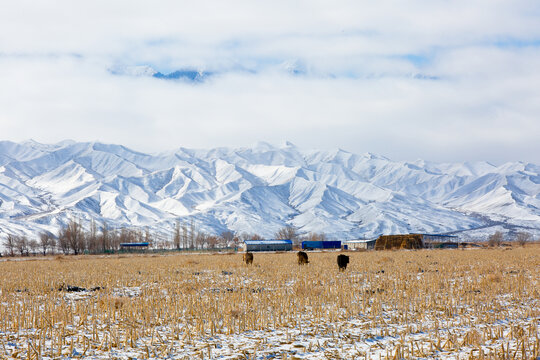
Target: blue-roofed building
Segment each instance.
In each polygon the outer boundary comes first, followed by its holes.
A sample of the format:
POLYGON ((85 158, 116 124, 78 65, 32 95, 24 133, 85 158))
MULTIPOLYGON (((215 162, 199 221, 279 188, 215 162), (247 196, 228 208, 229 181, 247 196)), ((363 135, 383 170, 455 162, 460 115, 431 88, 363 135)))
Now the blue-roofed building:
POLYGON ((245 252, 246 251, 291 251, 293 247, 292 240, 245 240, 243 248, 245 252))
POLYGON ((150 245, 148 242, 139 242, 135 243, 120 243, 120 250, 123 251, 139 251, 148 249, 150 245))
POLYGON ((307 240, 302 242, 302 249, 306 250, 323 249, 341 249, 341 241, 311 241, 307 240))

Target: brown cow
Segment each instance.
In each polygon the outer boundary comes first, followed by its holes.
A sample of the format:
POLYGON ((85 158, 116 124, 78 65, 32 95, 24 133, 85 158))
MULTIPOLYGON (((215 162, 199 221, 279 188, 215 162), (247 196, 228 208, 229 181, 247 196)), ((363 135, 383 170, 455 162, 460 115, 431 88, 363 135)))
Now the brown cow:
POLYGON ((254 258, 252 253, 248 252, 247 252, 243 254, 243 260, 247 265, 251 265, 253 262, 253 258, 254 258))
POLYGON ((337 262, 339 269, 339 271, 345 271, 349 262, 349 256, 341 254, 337 256, 337 262))
POLYGON ((298 258, 298 264, 301 265, 307 264, 309 263, 308 259, 308 255, 304 252, 303 251, 299 251, 297 254, 298 258))

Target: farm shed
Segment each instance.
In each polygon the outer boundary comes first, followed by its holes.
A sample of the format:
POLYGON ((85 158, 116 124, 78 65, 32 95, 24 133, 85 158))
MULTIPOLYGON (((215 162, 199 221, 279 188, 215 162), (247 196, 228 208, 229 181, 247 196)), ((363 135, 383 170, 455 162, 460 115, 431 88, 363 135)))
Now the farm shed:
POLYGON ((434 248, 441 249, 457 249, 459 246, 460 245, 456 242, 444 242, 442 243, 435 243, 431 246, 434 248))
POLYGON ((459 243, 459 237, 455 235, 431 234, 423 234, 423 239, 424 247, 431 248, 433 247, 438 248, 444 247, 445 248, 457 248, 459 243))
POLYGON ((302 249, 308 250, 319 249, 341 249, 341 241, 303 241, 302 244, 302 249))
POLYGON ((375 248, 375 244, 377 239, 358 239, 356 240, 349 240, 344 242, 344 248, 350 250, 370 250, 375 248))
POLYGON ((382 235, 377 238, 375 246, 375 250, 396 249, 409 249, 432 248, 442 243, 455 243, 457 246, 445 246, 448 247, 457 247, 459 239, 457 235, 431 234, 404 234, 402 235, 382 235))
POLYGON ((245 240, 243 248, 244 251, 288 251, 292 250, 293 245, 291 240, 245 240))

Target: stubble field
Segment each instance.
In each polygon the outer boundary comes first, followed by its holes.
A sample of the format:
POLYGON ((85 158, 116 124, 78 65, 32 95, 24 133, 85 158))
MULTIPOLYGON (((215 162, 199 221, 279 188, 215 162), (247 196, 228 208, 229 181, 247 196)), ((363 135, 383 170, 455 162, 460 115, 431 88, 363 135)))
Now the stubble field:
POLYGON ((242 254, 142 255, 99 257, 66 257, 21 261, 0 261, 0 358, 48 359, 77 358, 100 359, 378 359, 420 358, 477 359, 536 359, 540 352, 540 246, 507 250, 437 250, 347 253, 352 259, 345 273, 339 273, 336 263, 337 253, 309 252, 310 265, 298 266, 295 253, 255 253, 254 266, 242 265, 242 254))

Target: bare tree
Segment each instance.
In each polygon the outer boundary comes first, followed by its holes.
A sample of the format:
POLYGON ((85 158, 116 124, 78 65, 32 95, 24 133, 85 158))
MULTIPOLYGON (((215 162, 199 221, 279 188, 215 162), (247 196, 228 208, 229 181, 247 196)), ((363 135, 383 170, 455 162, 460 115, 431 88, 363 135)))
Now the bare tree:
POLYGON ((202 231, 197 231, 195 238, 196 248, 201 249, 207 247, 207 241, 208 235, 202 231))
POLYGON ((101 234, 99 238, 100 247, 102 252, 104 253, 109 250, 111 245, 110 242, 110 236, 108 227, 106 222, 104 222, 101 229, 101 234))
POLYGON ((65 247, 71 250, 76 256, 85 250, 84 233, 81 224, 73 220, 71 220, 66 228, 62 229, 59 235, 59 239, 61 239, 61 245, 65 253, 65 247))
POLYGON ((260 235, 256 233, 250 233, 244 232, 240 234, 239 239, 244 241, 247 240, 263 240, 264 238, 260 235))
POLYGON ((90 225, 90 232, 84 235, 85 243, 85 248, 89 250, 89 251, 93 253, 97 253, 99 250, 99 245, 97 231, 97 227, 96 223, 94 219, 92 219, 90 225))
POLYGON ((40 245, 42 255, 46 255, 48 249, 53 247, 54 243, 54 241, 50 235, 50 234, 46 232, 42 232, 40 235, 39 247, 40 245))
POLYGON ((144 242, 145 236, 143 233, 142 229, 138 229, 134 231, 135 235, 135 242, 140 242, 138 243, 144 242))
POLYGON ((277 232, 274 235, 276 239, 285 240, 290 240, 294 243, 296 244, 298 240, 298 236, 297 231, 294 227, 290 226, 286 226, 282 228, 277 232))
POLYGON ((310 232, 305 238, 309 241, 326 241, 327 239, 326 234, 321 232, 321 233, 310 232))
POLYGON ((145 228, 144 237, 144 242, 151 244, 152 242, 152 237, 150 231, 148 227, 145 228))
POLYGON ((531 240, 532 236, 530 233, 524 232, 518 232, 516 235, 516 239, 517 243, 521 246, 523 246, 528 242, 531 240))
POLYGON ((188 248, 188 229, 186 224, 182 224, 182 248, 184 249, 188 248))
POLYGON ((28 245, 30 252, 32 255, 36 255, 38 253, 38 249, 40 245, 36 239, 32 239, 28 241, 28 245))
POLYGON ((123 227, 120 230, 119 235, 118 233, 120 243, 124 243, 129 242, 129 233, 127 229, 123 227))
POLYGON ((224 248, 228 247, 232 245, 235 246, 235 238, 238 239, 238 238, 234 232, 229 230, 227 230, 222 232, 218 238, 219 246, 224 248))
POLYGON ((224 242, 226 244, 231 243, 235 236, 234 232, 227 230, 228 231, 223 231, 220 235, 224 242))
POLYGON ((193 219, 192 218, 190 224, 189 239, 190 237, 189 242, 190 242, 189 246, 191 249, 195 248, 195 245, 196 231, 193 219))
POLYGON ((488 237, 488 245, 491 247, 497 246, 501 246, 503 239, 503 233, 499 231, 498 231, 488 237))
POLYGON ((12 257, 15 256, 15 241, 16 239, 14 235, 8 234, 8 235, 5 239, 3 244, 4 246, 7 250, 7 255, 12 257))
POLYGON ((57 238, 57 247, 65 254, 69 254, 70 247, 66 236, 65 235, 66 230, 67 229, 63 228, 59 230, 57 238))
POLYGON ((17 236, 15 239, 15 246, 21 256, 28 256, 29 254, 29 248, 28 239, 24 236, 17 236))
POLYGON ((176 221, 175 225, 173 241, 175 249, 180 249, 181 239, 180 229, 180 225, 179 221, 176 221))
POLYGON ((122 243, 131 243, 138 242, 142 241, 142 233, 139 231, 131 229, 122 228, 120 231, 119 238, 119 242, 122 243))
POLYGON ((217 248, 220 244, 220 242, 221 238, 217 236, 213 235, 209 235, 206 240, 209 248, 213 249, 217 248))
POLYGON ((121 243, 120 236, 118 230, 109 230, 111 231, 107 231, 107 242, 108 250, 118 250, 120 246, 120 241, 121 243))

